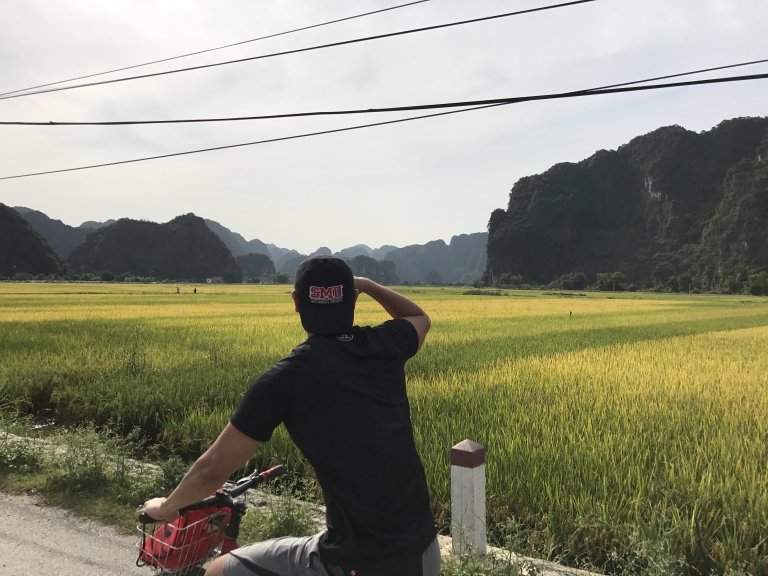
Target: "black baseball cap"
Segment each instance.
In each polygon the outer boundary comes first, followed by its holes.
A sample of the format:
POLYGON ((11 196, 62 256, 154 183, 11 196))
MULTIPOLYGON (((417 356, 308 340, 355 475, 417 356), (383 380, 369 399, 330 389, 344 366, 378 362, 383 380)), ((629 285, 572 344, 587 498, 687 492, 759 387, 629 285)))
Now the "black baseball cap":
POLYGON ((354 319, 355 291, 353 274, 346 262, 341 259, 333 257, 313 257, 301 263, 296 272, 294 287, 299 301, 299 312, 302 325, 307 332, 314 334, 339 334, 351 331, 354 319))

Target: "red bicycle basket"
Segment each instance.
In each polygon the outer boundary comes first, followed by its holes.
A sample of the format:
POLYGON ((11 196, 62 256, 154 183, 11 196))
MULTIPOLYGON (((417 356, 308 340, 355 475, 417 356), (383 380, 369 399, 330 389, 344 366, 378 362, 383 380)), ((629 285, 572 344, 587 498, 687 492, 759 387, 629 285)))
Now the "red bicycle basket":
POLYGON ((211 507, 202 509, 189 511, 169 523, 142 525, 138 529, 143 533, 139 548, 139 562, 153 566, 165 572, 176 572, 203 562, 220 549, 225 537, 224 529, 231 519, 231 509, 222 507, 211 507))

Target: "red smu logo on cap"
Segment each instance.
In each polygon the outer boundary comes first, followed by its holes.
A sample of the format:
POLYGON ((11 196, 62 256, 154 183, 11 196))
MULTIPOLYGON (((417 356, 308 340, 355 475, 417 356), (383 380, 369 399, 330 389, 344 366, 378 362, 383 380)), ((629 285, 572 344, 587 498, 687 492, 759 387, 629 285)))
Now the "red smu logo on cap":
POLYGON ((309 286, 309 297, 311 303, 318 304, 331 304, 338 303, 343 301, 343 285, 338 285, 334 286, 325 287, 317 286, 309 286))

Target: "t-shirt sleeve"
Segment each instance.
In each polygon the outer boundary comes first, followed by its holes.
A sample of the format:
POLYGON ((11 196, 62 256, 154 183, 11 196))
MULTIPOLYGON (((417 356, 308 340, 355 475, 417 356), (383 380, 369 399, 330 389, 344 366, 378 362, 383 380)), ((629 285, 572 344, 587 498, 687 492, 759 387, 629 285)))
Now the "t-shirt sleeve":
POLYGON ((284 386, 287 384, 286 379, 287 367, 284 361, 280 361, 253 382, 241 400, 239 405, 230 420, 231 424, 242 433, 260 442, 265 442, 269 440, 275 428, 282 423, 286 411, 284 386))
POLYGON ((408 320, 400 319, 394 319, 385 322, 376 328, 386 331, 389 338, 403 361, 407 360, 416 354, 419 348, 419 338, 416 328, 408 320))

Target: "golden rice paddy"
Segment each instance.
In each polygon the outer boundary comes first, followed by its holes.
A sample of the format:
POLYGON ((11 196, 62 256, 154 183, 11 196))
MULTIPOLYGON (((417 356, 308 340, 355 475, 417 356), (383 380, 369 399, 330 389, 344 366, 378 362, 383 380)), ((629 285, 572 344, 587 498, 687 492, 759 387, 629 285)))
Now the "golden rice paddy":
MULTIPOLYGON (((640 534, 648 541, 663 541, 673 555, 705 570, 745 566, 762 575, 768 566, 768 300, 755 297, 588 293, 581 295, 511 292, 500 295, 467 295, 459 289, 402 288, 430 314, 434 326, 423 349, 407 366, 413 422, 439 521, 445 526, 450 508, 448 451, 452 445, 468 437, 486 446, 489 523, 512 518, 527 528, 528 538, 567 558, 588 558, 598 564, 628 547, 627 534, 640 534)), ((174 285, 84 284, 0 284, 0 406, 12 411, 50 417, 67 424, 90 422, 141 428, 150 436, 191 457, 216 435, 252 379, 304 338, 286 286, 196 286, 180 285, 180 295, 174 285)), ((309 474, 285 433, 279 433, 257 457, 265 462, 279 460, 309 474)), ((361 296, 356 321, 362 325, 387 318, 375 302, 361 296)))

